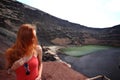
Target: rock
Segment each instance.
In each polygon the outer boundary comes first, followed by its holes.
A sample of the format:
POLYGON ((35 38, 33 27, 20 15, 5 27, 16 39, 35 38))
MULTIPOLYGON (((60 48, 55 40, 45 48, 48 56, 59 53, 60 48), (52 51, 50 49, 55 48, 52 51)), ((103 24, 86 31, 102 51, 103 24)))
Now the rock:
POLYGON ((56 61, 56 59, 53 54, 47 53, 43 53, 43 59, 42 60, 46 62, 47 61, 56 61))
POLYGON ((51 41, 51 42, 57 45, 69 45, 72 41, 68 38, 57 38, 51 41))
POLYGON ((16 80, 15 77, 16 76, 12 74, 12 75, 7 74, 7 71, 5 70, 0 70, 0 79, 3 80, 16 80))
POLYGON ((44 62, 46 63, 42 63, 44 64, 43 67, 44 67, 43 72, 42 80, 85 80, 87 77, 82 74, 79 73, 73 70, 67 66, 60 62, 44 62))
POLYGON ((5 69, 5 55, 0 53, 0 70, 5 69))

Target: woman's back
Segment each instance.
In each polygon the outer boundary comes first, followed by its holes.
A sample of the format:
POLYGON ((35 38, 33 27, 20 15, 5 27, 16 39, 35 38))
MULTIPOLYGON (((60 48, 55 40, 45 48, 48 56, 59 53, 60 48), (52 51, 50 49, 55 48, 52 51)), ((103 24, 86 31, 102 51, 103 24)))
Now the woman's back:
POLYGON ((35 79, 38 75, 38 60, 36 56, 32 56, 30 60, 23 65, 16 69, 15 72, 16 72, 16 76, 17 80, 35 80, 35 79), (29 69, 30 73, 31 74, 27 73, 29 74, 26 73, 29 69))
POLYGON ((16 40, 12 47, 10 48, 5 52, 6 56, 6 68, 8 69, 8 73, 10 73, 10 71, 15 71, 17 79, 18 80, 39 80, 41 79, 42 67, 42 50, 40 45, 38 45, 38 41, 36 33, 36 29, 35 26, 28 24, 24 24, 22 25, 21 25, 18 31, 16 40))

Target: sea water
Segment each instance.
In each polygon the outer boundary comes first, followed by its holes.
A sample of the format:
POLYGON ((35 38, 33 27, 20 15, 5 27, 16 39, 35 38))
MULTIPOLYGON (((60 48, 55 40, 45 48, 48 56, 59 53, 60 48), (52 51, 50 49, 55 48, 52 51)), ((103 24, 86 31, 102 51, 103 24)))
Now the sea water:
POLYGON ((103 50, 111 48, 112 47, 107 46, 93 45, 86 45, 84 46, 72 46, 65 48, 62 49, 63 52, 68 55, 73 56, 79 57, 85 55, 99 50, 103 50))

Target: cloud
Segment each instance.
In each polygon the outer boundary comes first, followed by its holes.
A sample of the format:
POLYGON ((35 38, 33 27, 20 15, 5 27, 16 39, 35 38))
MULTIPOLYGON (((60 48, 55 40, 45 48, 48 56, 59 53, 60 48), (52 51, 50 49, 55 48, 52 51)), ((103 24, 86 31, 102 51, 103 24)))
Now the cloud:
POLYGON ((120 12, 120 0, 110 0, 106 5, 106 7, 109 11, 114 12, 120 12))

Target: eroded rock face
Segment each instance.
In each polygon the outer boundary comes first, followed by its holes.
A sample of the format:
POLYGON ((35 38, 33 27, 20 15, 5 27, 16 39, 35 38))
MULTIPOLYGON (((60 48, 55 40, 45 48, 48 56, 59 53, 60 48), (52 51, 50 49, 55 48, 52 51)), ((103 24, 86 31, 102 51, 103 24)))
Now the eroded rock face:
POLYGON ((56 38, 51 41, 53 44, 60 45, 69 45, 72 41, 68 38, 56 38))
POLYGON ((120 46, 120 25, 114 26, 115 27, 101 29, 91 28, 81 25, 73 23, 71 23, 68 21, 57 18, 44 12, 37 9, 21 3, 16 1, 17 0, 1 0, 0 3, 0 43, 3 47, 0 48, 0 53, 4 52, 4 51, 14 43, 16 38, 16 34, 18 30, 20 25, 24 23, 31 23, 36 25, 37 27, 37 35, 40 43, 44 45, 49 45, 53 44, 60 45, 72 45, 70 44, 77 45, 92 44, 109 45, 116 46, 120 46))

